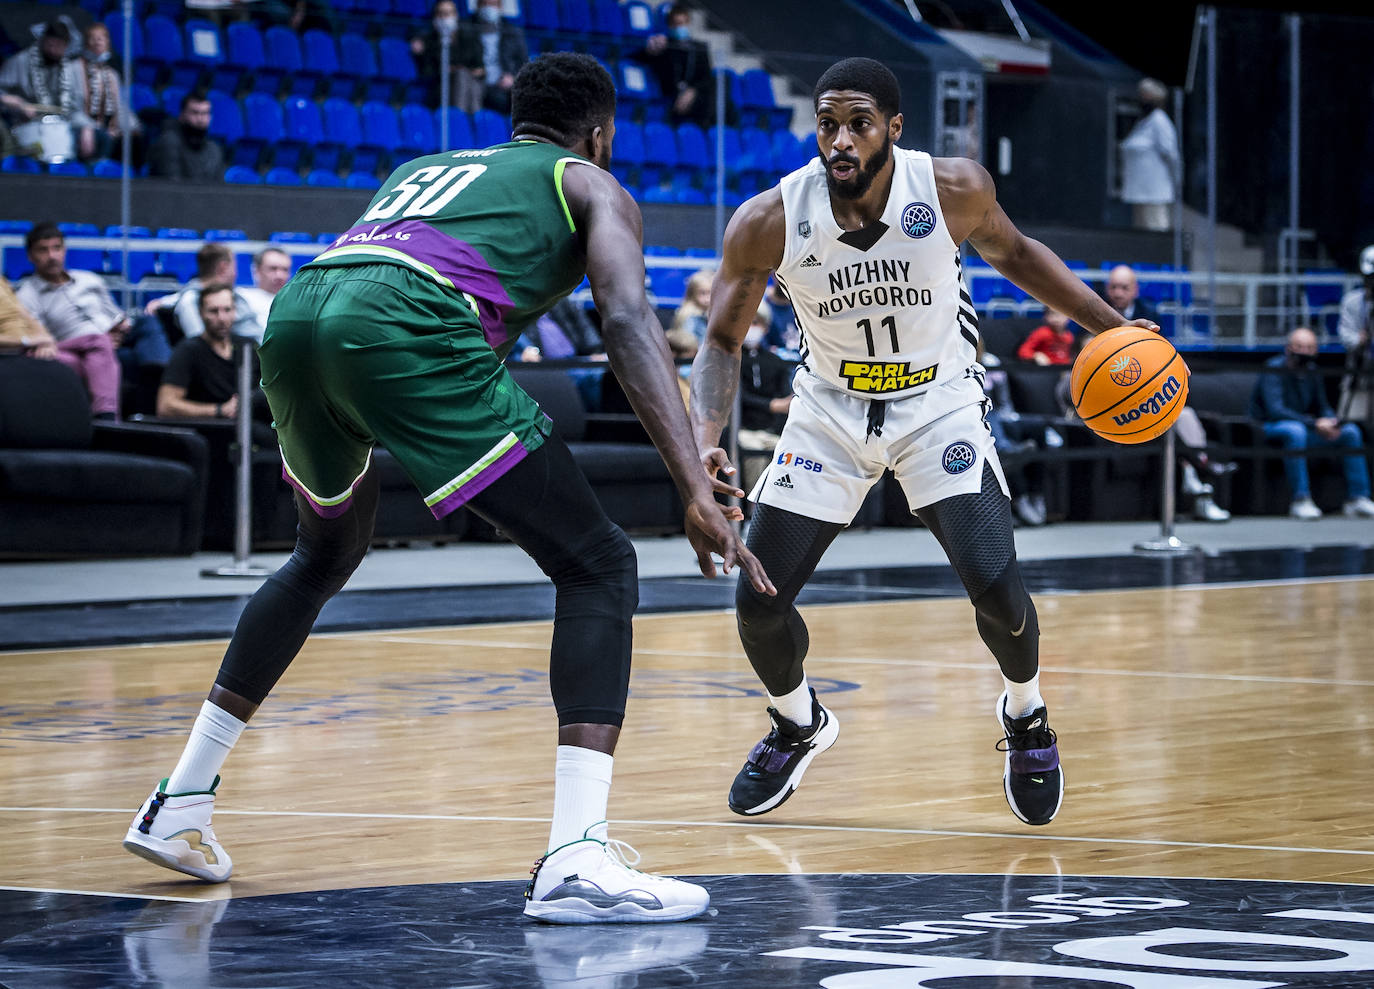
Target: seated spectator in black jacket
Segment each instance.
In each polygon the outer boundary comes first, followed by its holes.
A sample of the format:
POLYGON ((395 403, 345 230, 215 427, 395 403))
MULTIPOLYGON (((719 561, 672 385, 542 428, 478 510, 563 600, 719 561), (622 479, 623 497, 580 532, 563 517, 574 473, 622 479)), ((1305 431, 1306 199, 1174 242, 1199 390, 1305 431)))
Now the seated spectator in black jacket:
POLYGON ((1138 319, 1147 319, 1158 323, 1158 313, 1150 302, 1139 297, 1139 287, 1137 275, 1131 267, 1125 264, 1114 267, 1108 274, 1105 291, 1105 296, 1108 303, 1122 315, 1123 322, 1138 319))
POLYGON ((705 127, 712 125, 715 119, 715 88, 709 49, 705 43, 691 38, 690 10, 683 3, 673 3, 666 15, 667 33, 649 36, 644 50, 637 57, 655 73, 664 96, 671 102, 671 117, 674 124, 693 122, 705 127))
POLYGON ((739 444, 741 452, 742 488, 749 491, 777 446, 793 397, 792 380, 797 367, 769 350, 764 344, 771 325, 772 313, 768 303, 762 301, 745 336, 741 353, 741 380, 740 393, 741 413, 739 444), (769 456, 758 457, 761 452, 769 456))
POLYGON ((157 395, 157 416, 167 418, 233 418, 238 412, 238 350, 242 347, 252 348, 253 364, 252 381, 260 380, 255 342, 252 338, 231 333, 235 318, 235 299, 233 287, 225 283, 212 283, 202 289, 198 297, 200 317, 204 325, 204 333, 184 340, 173 351, 157 395))
MULTIPOLYGON (((1310 328, 1298 327, 1289 334, 1285 353, 1268 360, 1251 397, 1251 417, 1262 422, 1264 436, 1289 451, 1326 447, 1358 448, 1364 442, 1358 425, 1339 421, 1327 397, 1322 377, 1316 371, 1317 337, 1310 328)), ((1346 490, 1344 514, 1353 517, 1374 517, 1374 502, 1370 498, 1369 467, 1361 454, 1343 456, 1346 490)), ((1306 459, 1302 457, 1285 457, 1284 464, 1292 501, 1289 515, 1303 519, 1317 519, 1323 515, 1312 499, 1306 459)))
POLYGON ((203 182, 219 182, 225 171, 223 148, 207 134, 211 123, 211 104, 203 92, 191 91, 182 98, 178 120, 167 123, 149 151, 149 171, 152 176, 203 182))

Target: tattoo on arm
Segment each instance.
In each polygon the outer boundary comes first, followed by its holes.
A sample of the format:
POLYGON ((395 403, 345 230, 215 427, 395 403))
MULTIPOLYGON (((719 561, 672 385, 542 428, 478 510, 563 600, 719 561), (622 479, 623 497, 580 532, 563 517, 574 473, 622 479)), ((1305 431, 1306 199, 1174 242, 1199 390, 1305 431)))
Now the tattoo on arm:
POLYGON ((740 378, 741 357, 738 351, 732 353, 708 344, 694 368, 692 379, 692 402, 693 418, 699 423, 698 442, 700 446, 717 445, 722 431, 730 420, 735 396, 740 378))

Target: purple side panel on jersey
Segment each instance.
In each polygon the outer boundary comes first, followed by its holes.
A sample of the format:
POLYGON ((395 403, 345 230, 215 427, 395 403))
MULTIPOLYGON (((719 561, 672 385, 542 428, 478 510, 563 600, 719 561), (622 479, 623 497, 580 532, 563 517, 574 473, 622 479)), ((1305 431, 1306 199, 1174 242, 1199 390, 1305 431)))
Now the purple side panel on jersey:
POLYGON ((348 497, 338 503, 331 505, 322 505, 314 500, 310 493, 298 482, 292 477, 283 463, 282 474, 283 479, 303 496, 316 515, 325 519, 331 519, 339 517, 349 510, 353 501, 353 491, 351 487, 348 497))
POLYGON ((459 291, 467 292, 478 300, 480 321, 485 339, 494 348, 506 342, 505 315, 515 306, 495 273, 479 251, 467 243, 447 235, 418 220, 397 220, 378 224, 363 224, 344 232, 315 260, 328 260, 330 250, 349 245, 376 245, 398 251, 434 269, 441 275, 451 280, 459 291))

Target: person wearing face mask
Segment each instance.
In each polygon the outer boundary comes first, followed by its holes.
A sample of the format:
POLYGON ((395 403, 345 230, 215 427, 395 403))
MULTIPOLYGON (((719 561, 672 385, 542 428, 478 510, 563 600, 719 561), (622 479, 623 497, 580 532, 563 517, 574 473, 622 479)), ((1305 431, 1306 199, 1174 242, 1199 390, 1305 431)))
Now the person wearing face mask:
POLYGON ((654 71, 663 92, 672 102, 671 113, 673 123, 693 122, 705 127, 714 123, 715 104, 714 81, 709 51, 705 43, 691 38, 690 11, 683 3, 673 3, 666 12, 666 33, 651 35, 638 58, 654 71))
MULTIPOLYGON (((1319 349, 1316 334, 1308 327, 1298 327, 1289 334, 1284 353, 1268 360, 1251 396, 1251 417, 1262 421, 1265 440, 1280 444, 1285 451, 1328 448, 1359 448, 1364 440, 1357 424, 1341 421, 1328 401, 1322 376, 1316 372, 1315 358, 1319 349)), ((1374 518, 1368 466, 1362 454, 1352 454, 1342 458, 1347 493, 1342 513, 1350 517, 1374 518)), ((1306 458, 1291 456, 1283 460, 1291 497, 1290 516, 1311 521, 1323 516, 1312 498, 1306 458)))
POLYGON ((443 40, 447 38, 450 45, 451 85, 450 105, 469 113, 480 106, 481 87, 457 63, 459 18, 456 3, 452 0, 439 0, 434 5, 429 29, 410 38, 410 46, 418 78, 435 87, 433 104, 437 106, 440 102, 438 88, 440 84, 443 40))
POLYGON ((481 106, 505 114, 510 113, 511 91, 516 73, 529 59, 528 48, 522 29, 503 20, 500 0, 480 0, 475 13, 476 25, 464 25, 459 35, 458 65, 481 86, 481 106))
POLYGON ((151 176, 205 182, 220 181, 224 172, 224 154, 219 144, 208 135, 211 119, 211 104, 203 92, 191 91, 182 98, 178 119, 166 125, 150 150, 149 169, 151 176))
MULTIPOLYGON (((8 59, 0 69, 0 111, 11 128, 59 116, 71 127, 73 142, 81 159, 93 157, 96 151, 94 123, 84 111, 85 81, 82 60, 69 57, 74 32, 69 20, 60 17, 47 23, 33 44, 8 59)), ((42 143, 42 155, 53 160, 70 156, 70 149, 49 142, 45 134, 42 143)), ((25 143, 17 130, 15 138, 25 143)))

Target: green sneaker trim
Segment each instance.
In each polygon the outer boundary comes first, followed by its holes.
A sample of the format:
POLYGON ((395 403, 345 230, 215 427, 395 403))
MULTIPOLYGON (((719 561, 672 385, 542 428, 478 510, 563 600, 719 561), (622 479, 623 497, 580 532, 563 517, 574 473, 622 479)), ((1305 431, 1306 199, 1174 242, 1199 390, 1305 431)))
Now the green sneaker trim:
POLYGON ((209 789, 204 791, 188 791, 176 793, 171 793, 166 790, 170 778, 165 778, 158 784, 158 791, 167 797, 180 797, 196 795, 207 795, 214 796, 217 788, 221 781, 221 777, 217 774, 209 789))

